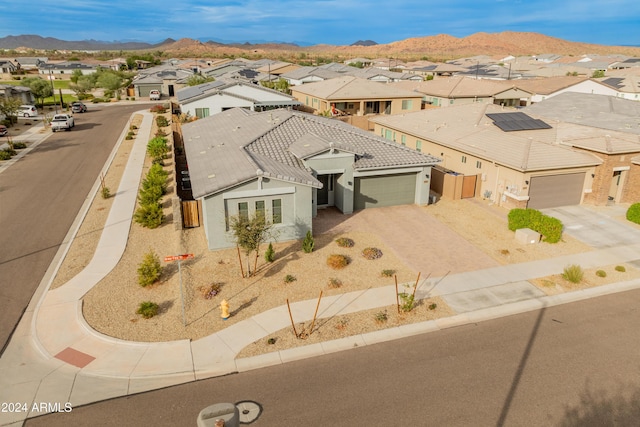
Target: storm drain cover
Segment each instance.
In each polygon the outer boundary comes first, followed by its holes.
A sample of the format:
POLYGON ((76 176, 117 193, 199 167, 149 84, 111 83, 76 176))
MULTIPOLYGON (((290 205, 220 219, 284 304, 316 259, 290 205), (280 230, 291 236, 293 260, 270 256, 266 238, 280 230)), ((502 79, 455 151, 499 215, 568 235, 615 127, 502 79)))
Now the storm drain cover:
POLYGON ((249 424, 253 422, 258 419, 262 411, 262 407, 257 402, 251 401, 240 401, 235 404, 239 411, 239 420, 241 424, 249 424))

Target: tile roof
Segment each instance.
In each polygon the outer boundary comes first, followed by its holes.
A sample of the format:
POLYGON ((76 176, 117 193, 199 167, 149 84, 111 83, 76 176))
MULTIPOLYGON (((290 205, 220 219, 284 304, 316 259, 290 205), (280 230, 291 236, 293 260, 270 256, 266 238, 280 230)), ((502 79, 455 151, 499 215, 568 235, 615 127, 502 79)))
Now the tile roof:
POLYGON ((391 116, 381 116, 373 119, 374 122, 440 145, 447 147, 518 170, 525 171, 558 169, 570 167, 588 166, 600 164, 601 160, 590 154, 573 150, 569 147, 561 145, 557 135, 557 123, 546 120, 553 127, 549 129, 526 130, 514 132, 502 132, 486 114, 510 111, 493 104, 467 104, 437 109, 423 110, 418 112, 391 116))
POLYGON ((277 110, 254 113, 241 109, 232 109, 182 126, 194 197, 198 198, 219 192, 262 175, 320 188, 320 184, 305 165, 303 160, 311 155, 335 149, 356 153, 354 169, 359 170, 435 165, 439 159, 393 143, 335 119, 325 118, 295 111, 277 110))
POLYGON ((421 95, 411 91, 399 89, 384 83, 372 81, 351 76, 345 76, 336 78, 293 87, 292 90, 301 93, 322 99, 331 100, 366 99, 389 99, 412 98, 421 97, 421 95))

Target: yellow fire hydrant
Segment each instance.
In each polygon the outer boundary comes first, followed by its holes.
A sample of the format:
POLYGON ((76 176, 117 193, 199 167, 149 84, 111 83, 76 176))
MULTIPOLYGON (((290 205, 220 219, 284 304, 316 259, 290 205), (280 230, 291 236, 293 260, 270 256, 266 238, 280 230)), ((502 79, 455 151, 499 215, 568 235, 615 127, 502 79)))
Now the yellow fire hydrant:
POLYGON ((227 320, 230 316, 229 311, 229 305, 227 301, 226 300, 222 300, 220 304, 221 316, 221 317, 223 320, 227 320))

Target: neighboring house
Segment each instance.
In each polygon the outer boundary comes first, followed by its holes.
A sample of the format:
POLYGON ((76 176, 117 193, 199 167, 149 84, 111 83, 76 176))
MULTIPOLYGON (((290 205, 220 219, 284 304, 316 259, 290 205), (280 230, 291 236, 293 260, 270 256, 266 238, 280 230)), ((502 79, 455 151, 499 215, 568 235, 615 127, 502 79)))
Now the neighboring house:
POLYGON ((372 66, 373 62, 371 59, 361 57, 358 57, 354 58, 348 59, 343 62, 346 65, 351 65, 351 66, 355 65, 359 63, 364 67, 368 67, 372 66))
POLYGON ((377 82, 382 82, 384 83, 400 81, 423 81, 422 77, 418 75, 410 73, 403 73, 386 70, 373 67, 361 69, 351 67, 354 68, 345 74, 377 82))
POLYGON ((441 76, 451 76, 457 73, 467 71, 467 69, 458 65, 443 63, 438 64, 433 64, 418 66, 413 66, 407 69, 406 72, 420 75, 425 77, 428 76, 438 77, 441 76))
POLYGON ((532 94, 531 103, 537 103, 557 95, 567 92, 572 92, 588 94, 597 94, 611 96, 617 96, 615 90, 596 80, 584 77, 572 76, 559 76, 536 79, 526 79, 520 80, 516 83, 519 88, 527 91, 532 94))
POLYGON ((601 83, 615 92, 615 96, 634 101, 640 101, 640 67, 631 68, 608 71, 606 77, 595 79, 594 80, 601 83))
POLYGON ((177 92, 177 98, 182 113, 186 113, 199 118, 207 117, 229 109, 238 107, 248 109, 252 111, 262 111, 275 108, 292 107, 300 105, 294 98, 286 94, 257 85, 235 81, 218 80, 194 86, 183 88, 177 92))
POLYGON ((285 73, 280 76, 288 82, 290 86, 294 86, 326 80, 339 77, 344 74, 320 67, 304 66, 292 71, 285 73))
POLYGON ((400 146, 336 120, 283 109, 257 113, 241 109, 234 109, 181 126, 192 186, 193 197, 201 202, 204 228, 210 250, 234 247, 233 239, 228 226, 228 217, 262 215, 273 224, 279 241, 299 239, 314 227, 312 220, 320 207, 334 206, 346 215, 358 209, 403 204, 428 204, 431 169, 440 160, 400 146))
POLYGON ((485 64, 477 63, 477 64, 469 66, 466 71, 456 73, 456 75, 472 77, 478 79, 503 80, 514 80, 531 77, 524 73, 499 64, 485 64))
POLYGON ((58 76, 64 78, 70 78, 77 69, 84 75, 89 75, 95 73, 98 67, 80 62, 72 62, 64 61, 66 62, 52 63, 46 63, 38 66, 39 74, 50 76, 58 76))
POLYGON ((36 70, 42 65, 48 62, 48 57, 16 57, 15 60, 20 66, 21 69, 26 70, 36 70))
POLYGON ((422 94, 424 104, 442 107, 473 103, 493 103, 505 106, 521 106, 530 104, 532 94, 528 91, 521 89, 520 82, 502 82, 458 76, 442 78, 418 82, 398 82, 389 85, 400 89, 407 90, 422 94))
POLYGON ((463 198, 484 197, 501 206, 540 208, 581 203, 585 192, 591 189, 592 177, 602 160, 592 154, 575 150, 560 144, 557 137, 558 123, 537 120, 515 109, 505 109, 497 105, 476 103, 373 119, 376 133, 420 151, 442 157, 444 162, 432 173, 432 190, 447 198, 463 198))
POLYGON ((16 72, 19 68, 18 64, 10 60, 8 60, 0 59, 0 74, 5 75, 4 77, 6 78, 10 78, 10 74, 16 72))
POLYGON ((10 85, 6 85, 0 84, 0 97, 7 99, 11 98, 15 98, 20 100, 22 104, 26 104, 30 105, 35 103, 35 99, 29 87, 10 85))
POLYGON ((271 76, 281 76, 281 75, 295 70, 301 67, 299 65, 286 62, 273 62, 275 63, 270 63, 257 68, 256 71, 271 76))
POLYGON ((292 96, 302 103, 308 109, 313 112, 322 113, 335 109, 347 115, 396 114, 420 110, 422 102, 422 95, 418 93, 395 88, 387 84, 375 82, 350 76, 345 76, 324 81, 291 87, 292 96))
POLYGON ((163 96, 173 97, 178 90, 186 86, 187 79, 195 74, 189 70, 185 70, 169 64, 165 64, 147 69, 142 71, 133 79, 132 84, 134 91, 136 97, 149 97, 150 90, 159 90, 163 96))

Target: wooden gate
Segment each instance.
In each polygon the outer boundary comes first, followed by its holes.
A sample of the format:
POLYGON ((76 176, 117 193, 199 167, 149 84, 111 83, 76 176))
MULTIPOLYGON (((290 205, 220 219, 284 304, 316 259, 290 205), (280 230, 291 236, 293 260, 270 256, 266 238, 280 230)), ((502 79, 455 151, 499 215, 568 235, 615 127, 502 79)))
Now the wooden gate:
POLYGON ((471 198, 475 197, 477 175, 471 175, 469 176, 465 175, 463 179, 462 189, 462 193, 461 198, 471 198))
POLYGON ((191 201, 182 201, 182 210, 183 228, 192 228, 200 226, 199 214, 198 203, 195 199, 191 201))

